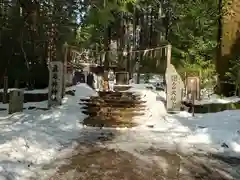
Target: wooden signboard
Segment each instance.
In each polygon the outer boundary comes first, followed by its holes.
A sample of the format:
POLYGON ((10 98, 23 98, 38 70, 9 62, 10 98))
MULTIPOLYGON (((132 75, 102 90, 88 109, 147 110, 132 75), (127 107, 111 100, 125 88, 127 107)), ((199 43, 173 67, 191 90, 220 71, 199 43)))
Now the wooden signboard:
POLYGON ((188 100, 191 100, 193 98, 196 100, 200 100, 200 78, 197 76, 193 77, 187 77, 186 81, 187 83, 186 87, 188 100), (190 94, 194 96, 195 97, 189 97, 190 94))

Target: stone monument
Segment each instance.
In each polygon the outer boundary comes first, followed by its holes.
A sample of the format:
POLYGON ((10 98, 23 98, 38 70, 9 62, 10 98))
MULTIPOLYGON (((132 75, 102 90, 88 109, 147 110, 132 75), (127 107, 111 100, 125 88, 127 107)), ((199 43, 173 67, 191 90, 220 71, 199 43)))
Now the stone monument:
POLYGON ((167 84, 166 91, 167 98, 166 101, 166 105, 167 111, 180 111, 182 98, 182 92, 184 88, 184 84, 180 76, 177 72, 175 68, 172 64, 169 64, 166 70, 166 75, 165 73, 166 81, 166 86, 167 84))
POLYGON ((62 98, 63 84, 63 63, 59 61, 52 61, 54 62, 50 62, 49 67, 49 84, 48 91, 49 89, 48 96, 48 107, 56 106, 61 105, 62 98))
POLYGON ((9 114, 11 114, 17 112, 22 112, 23 110, 24 98, 24 94, 23 90, 17 89, 13 89, 15 90, 10 91, 9 98, 9 114))

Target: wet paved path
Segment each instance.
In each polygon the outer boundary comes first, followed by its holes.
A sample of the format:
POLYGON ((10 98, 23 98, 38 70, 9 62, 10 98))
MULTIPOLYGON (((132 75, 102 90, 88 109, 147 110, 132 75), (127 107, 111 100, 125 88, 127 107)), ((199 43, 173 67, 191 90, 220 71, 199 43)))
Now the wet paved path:
POLYGON ((91 141, 80 142, 80 145, 75 150, 74 155, 66 159, 68 163, 61 166, 55 174, 49 179, 54 180, 130 180, 240 180, 240 174, 237 173, 237 169, 240 169, 240 158, 232 158, 214 154, 194 153, 186 154, 175 150, 159 149, 154 147, 150 147, 145 149, 140 149, 136 148, 133 152, 129 152, 118 149, 109 149, 107 145, 108 142, 99 137, 99 141, 96 144, 91 141))

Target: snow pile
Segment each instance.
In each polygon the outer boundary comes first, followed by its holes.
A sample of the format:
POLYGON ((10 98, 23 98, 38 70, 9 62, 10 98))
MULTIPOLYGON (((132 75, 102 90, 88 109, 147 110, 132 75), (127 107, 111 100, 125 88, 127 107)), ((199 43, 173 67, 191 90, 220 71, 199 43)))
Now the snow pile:
POLYGON ((78 99, 93 95, 97 95, 97 93, 83 83, 76 86, 76 96, 66 96, 63 101, 63 105, 57 108, 46 111, 28 111, 11 115, 2 115, 0 118, 0 171, 0 178, 1 180, 1 175, 9 179, 26 179, 31 176, 32 176, 34 171, 55 158, 69 148, 72 149, 74 139, 79 138, 79 133, 83 126, 78 122, 84 119, 85 115, 81 113, 78 99))
POLYGON ((165 97, 163 92, 156 92, 153 90, 146 89, 146 85, 133 85, 132 91, 137 92, 142 94, 143 100, 147 100, 146 105, 145 115, 140 117, 136 117, 135 120, 139 125, 130 130, 126 130, 128 133, 116 138, 116 143, 124 149, 128 149, 130 152, 129 146, 139 147, 144 146, 148 147, 151 146, 156 146, 160 148, 166 147, 171 148, 179 148, 187 152, 187 151, 201 149, 205 151, 209 151, 229 153, 240 153, 240 111, 227 111, 216 113, 202 114, 198 114, 194 117, 189 113, 185 112, 181 112, 177 114, 167 114, 164 104, 165 97), (159 95, 162 100, 158 100, 159 95), (129 145, 125 144, 129 142, 129 145))
POLYGON ((158 83, 163 83, 164 79, 164 76, 162 75, 158 75, 157 74, 153 75, 153 76, 149 78, 149 83, 154 84, 152 85, 156 85, 158 83))
POLYGON ((166 110, 164 104, 161 100, 157 101, 159 95, 151 90, 146 89, 146 86, 136 85, 129 91, 134 91, 140 93, 142 98, 141 100, 147 102, 143 104, 147 105, 146 106, 145 112, 144 110, 145 115, 135 117, 134 120, 136 122, 141 125, 140 126, 140 127, 144 127, 153 126, 159 123, 159 122, 166 114, 166 110))
POLYGON ((146 84, 133 84, 131 89, 128 91, 134 92, 141 95, 141 100, 146 101, 145 105, 146 107, 144 111, 145 114, 142 116, 138 116, 134 118, 134 121, 139 125, 133 129, 142 129, 149 130, 150 127, 151 130, 158 131, 167 131, 171 129, 175 131, 180 130, 181 132, 183 127, 182 127, 180 123, 176 120, 172 118, 167 118, 167 112, 165 106, 166 95, 165 92, 148 89, 146 88, 150 85, 146 84))
POLYGON ((172 116, 176 119, 181 123, 181 125, 189 128, 191 134, 182 139, 177 139, 178 143, 187 145, 202 144, 208 145, 214 147, 219 151, 231 152, 240 153, 240 111, 236 110, 237 111, 226 111, 215 113, 203 114, 199 114, 195 117, 191 117, 191 115, 187 113, 182 113, 172 116))
POLYGON ((150 126, 152 131, 152 129, 159 131, 163 131, 167 130, 176 126, 176 123, 171 123, 170 121, 169 123, 170 119, 166 120, 167 112, 165 106, 166 97, 166 93, 163 91, 157 91, 153 89, 148 89, 149 85, 150 84, 134 84, 130 90, 129 91, 141 94, 141 100, 146 101, 145 105, 146 107, 144 111, 145 115, 135 117, 134 120, 139 125, 136 129, 149 129, 150 126))
POLYGON ((85 98, 89 98, 91 96, 98 96, 98 93, 94 90, 84 83, 81 83, 77 85, 76 84, 75 89, 73 87, 72 89, 77 91, 75 93, 75 98, 69 98, 72 100, 73 100, 74 105, 76 103, 74 102, 79 102, 79 99, 85 98), (77 96, 78 99, 76 99, 77 96))

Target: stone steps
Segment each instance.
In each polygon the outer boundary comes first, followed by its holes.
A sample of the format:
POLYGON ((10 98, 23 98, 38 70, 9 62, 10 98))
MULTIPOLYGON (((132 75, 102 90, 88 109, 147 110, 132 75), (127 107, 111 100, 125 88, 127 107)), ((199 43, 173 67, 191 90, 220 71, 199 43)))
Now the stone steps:
POLYGON ((144 110, 146 106, 143 104, 147 101, 142 101, 140 96, 129 92, 99 92, 99 97, 92 97, 89 99, 81 99, 81 105, 85 105, 82 108, 84 114, 89 116, 84 120, 83 124, 88 126, 101 127, 132 127, 136 125, 133 121, 133 117, 140 116, 145 114, 144 110))
MULTIPOLYGON (((118 107, 118 108, 117 110, 113 110, 112 108, 105 107, 105 108, 105 109, 113 111, 118 111, 133 112, 140 112, 145 111, 145 107, 136 107, 138 108, 134 107, 130 108, 118 107)), ((104 107, 96 106, 86 106, 82 107, 82 109, 90 111, 98 111, 102 109, 103 107, 104 109, 104 107)))

